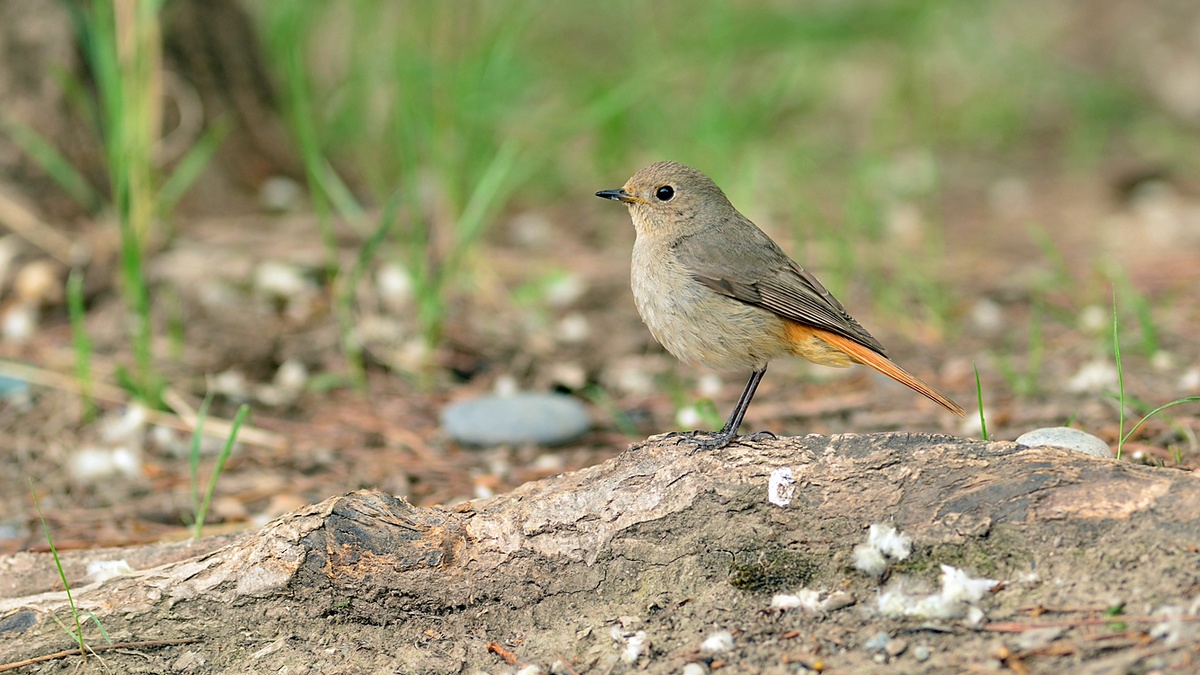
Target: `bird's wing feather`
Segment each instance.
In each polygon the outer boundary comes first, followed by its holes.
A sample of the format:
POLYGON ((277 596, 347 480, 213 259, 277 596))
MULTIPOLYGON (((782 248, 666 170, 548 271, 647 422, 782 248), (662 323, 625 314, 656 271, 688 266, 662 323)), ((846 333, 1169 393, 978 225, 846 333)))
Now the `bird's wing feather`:
POLYGON ((882 355, 886 355, 884 347, 847 313, 839 301, 810 273, 791 260, 771 239, 748 220, 743 218, 746 227, 737 227, 738 232, 748 232, 746 241, 717 250, 696 243, 701 237, 691 236, 678 239, 672 246, 680 262, 696 280, 718 293, 745 303, 762 308, 802 324, 832 332, 854 341, 882 355))

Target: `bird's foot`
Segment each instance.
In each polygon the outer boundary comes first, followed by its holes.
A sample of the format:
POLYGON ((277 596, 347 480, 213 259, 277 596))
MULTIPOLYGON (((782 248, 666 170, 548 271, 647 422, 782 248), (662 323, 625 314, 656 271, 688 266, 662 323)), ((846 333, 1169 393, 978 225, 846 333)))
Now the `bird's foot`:
POLYGON ((713 433, 699 430, 694 430, 692 431, 684 432, 680 431, 670 432, 662 435, 662 440, 674 440, 675 444, 677 444, 685 440, 689 440, 694 439, 697 434, 709 434, 713 433))
POLYGON ((727 430, 717 432, 698 430, 687 432, 672 432, 665 435, 663 440, 674 439, 675 444, 686 442, 693 444, 695 450, 714 450, 726 447, 735 439, 735 434, 727 430))
POLYGON ((761 440, 765 437, 768 437, 772 440, 777 440, 778 437, 775 433, 768 430, 761 430, 751 434, 739 437, 737 440, 742 441, 748 440, 749 441, 754 441, 761 440))

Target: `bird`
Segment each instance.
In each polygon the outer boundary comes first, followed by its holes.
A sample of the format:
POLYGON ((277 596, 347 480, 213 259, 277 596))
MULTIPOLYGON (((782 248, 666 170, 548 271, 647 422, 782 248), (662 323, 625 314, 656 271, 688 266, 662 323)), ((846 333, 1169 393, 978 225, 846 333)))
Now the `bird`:
POLYGON ((856 321, 816 277, 788 256, 770 237, 734 207, 721 189, 701 171, 676 162, 662 161, 639 170, 619 189, 597 191, 595 196, 627 205, 635 231, 631 272, 631 288, 637 310, 655 340, 680 361, 722 371, 751 370, 751 375, 729 417, 719 432, 672 433, 692 440, 699 449, 722 449, 734 441, 750 403, 770 361, 782 355, 797 356, 831 368, 863 364, 925 396, 961 417, 966 411, 947 396, 891 361, 883 345, 856 321))

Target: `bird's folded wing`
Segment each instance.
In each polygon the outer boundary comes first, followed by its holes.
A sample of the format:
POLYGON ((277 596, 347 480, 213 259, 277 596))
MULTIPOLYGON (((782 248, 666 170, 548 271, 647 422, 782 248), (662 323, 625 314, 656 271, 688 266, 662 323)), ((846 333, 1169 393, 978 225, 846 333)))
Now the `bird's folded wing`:
POLYGON ((693 244, 693 238, 680 239, 674 247, 680 261, 696 281, 725 296, 762 308, 799 323, 841 335, 885 356, 884 347, 847 313, 839 301, 810 273, 788 258, 769 237, 752 225, 751 240, 740 245, 717 250, 705 249, 693 244))

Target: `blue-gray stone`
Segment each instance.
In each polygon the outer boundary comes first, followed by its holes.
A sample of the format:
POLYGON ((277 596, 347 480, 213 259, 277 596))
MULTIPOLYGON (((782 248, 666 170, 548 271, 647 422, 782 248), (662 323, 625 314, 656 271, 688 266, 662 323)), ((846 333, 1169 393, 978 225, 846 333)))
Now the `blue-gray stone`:
POLYGON ((863 650, 870 652, 883 652, 887 644, 891 639, 887 632, 879 632, 866 641, 863 646, 863 650))
POLYGON ((36 616, 34 612, 27 610, 23 610, 0 620, 0 633, 11 632, 22 633, 32 627, 36 624, 36 616))
POLYGON ((30 388, 28 381, 4 375, 0 375, 0 398, 11 399, 16 399, 28 395, 30 388))
POLYGON ((455 441, 469 445, 484 446, 527 444, 552 445, 564 443, 582 435, 590 428, 591 422, 587 411, 577 399, 565 395, 550 393, 518 392, 504 395, 489 395, 457 402, 444 409, 441 418, 442 429, 455 441))
POLYGON ((1052 427, 1037 429, 1023 434, 1015 440, 1018 444, 1030 447, 1047 446, 1058 447, 1077 451, 1091 456, 1110 459, 1114 456, 1108 444, 1099 438, 1080 430, 1067 427, 1052 427))

